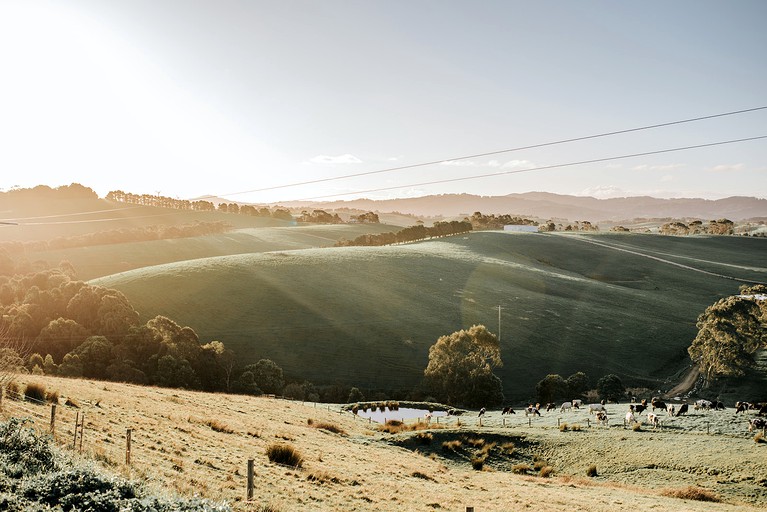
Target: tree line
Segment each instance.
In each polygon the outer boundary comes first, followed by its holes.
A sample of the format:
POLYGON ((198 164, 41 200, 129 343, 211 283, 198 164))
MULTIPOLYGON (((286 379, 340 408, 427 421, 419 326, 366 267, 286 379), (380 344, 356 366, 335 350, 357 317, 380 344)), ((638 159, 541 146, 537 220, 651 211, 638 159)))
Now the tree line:
POLYGON ((705 234, 730 235, 734 233, 734 224, 730 219, 722 218, 724 219, 710 220, 706 225, 700 220, 695 220, 687 224, 680 221, 674 221, 663 224, 659 229, 659 233, 667 235, 686 235, 705 234))
POLYGON ((351 240, 341 239, 335 243, 335 247, 358 246, 380 246, 393 244, 410 242, 432 238, 436 238, 466 233, 472 230, 472 226, 470 222, 466 221, 437 221, 430 228, 420 224, 404 228, 396 232, 391 232, 376 234, 367 234, 361 235, 351 240))

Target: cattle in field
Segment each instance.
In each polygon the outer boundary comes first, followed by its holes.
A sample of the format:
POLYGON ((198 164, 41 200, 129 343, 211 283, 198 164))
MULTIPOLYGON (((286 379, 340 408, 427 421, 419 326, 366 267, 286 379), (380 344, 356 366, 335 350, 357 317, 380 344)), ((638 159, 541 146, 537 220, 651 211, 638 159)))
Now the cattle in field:
POLYGON ((486 410, 483 406, 479 411, 478 416, 479 417, 483 416, 485 414, 486 410))
POLYGON ((572 402, 568 401, 564 402, 563 402, 560 408, 560 412, 571 411, 573 406, 572 407, 572 402))
POLYGON ((689 404, 685 403, 681 405, 679 409, 676 413, 675 415, 678 417, 679 416, 687 413, 689 408, 689 404))
POLYGON ((644 411, 645 411, 647 407, 646 404, 639 403, 641 404, 630 404, 629 407, 630 411, 634 413, 638 416, 644 411))
POLYGON ((595 413, 601 411, 605 411, 605 407, 604 404, 598 403, 600 404, 589 404, 588 406, 588 410, 589 414, 595 413))
POLYGON ((452 416, 459 416, 463 414, 463 411, 462 411, 458 409, 448 409, 447 414, 447 415, 452 416))
POLYGON ((757 414, 760 416, 764 416, 767 415, 767 403, 763 403, 765 404, 762 404, 757 414))
POLYGON ((748 402, 743 401, 740 401, 736 402, 736 414, 742 412, 746 412, 750 409, 752 408, 752 404, 748 402))
POLYGON ((713 404, 713 409, 716 410, 725 410, 726 408, 723 403, 722 401, 714 401, 713 404))
POLYGON ((540 416, 539 405, 537 403, 535 407, 533 404, 529 404, 527 408, 525 410, 525 416, 534 415, 540 416))
POLYGON ((651 405, 653 412, 654 412, 656 408, 661 409, 667 410, 668 405, 657 397, 653 397, 651 401, 651 405))
POLYGON ((660 427, 661 423, 660 422, 660 417, 656 414, 651 412, 647 414, 647 419, 649 424, 653 425, 653 428, 657 428, 660 427))
POLYGON ((763 429, 767 428, 767 419, 758 417, 753 419, 749 420, 749 432, 754 430, 763 429))
POLYGON ((548 412, 552 410, 556 409, 556 405, 553 403, 547 403, 546 407, 546 411, 548 412))
POLYGON ((599 411, 596 416, 596 420, 597 424, 603 425, 606 426, 608 425, 608 417, 606 412, 604 411, 599 411))
POLYGON ((625 419, 625 424, 629 426, 630 426, 637 422, 637 420, 635 416, 633 411, 629 410, 626 414, 625 419))
POLYGON ((675 414, 675 405, 673 404, 668 404, 666 408, 667 413, 668 415, 673 417, 675 414))
POLYGON ((583 404, 582 405, 582 400, 578 399, 574 399, 576 400, 572 400, 572 405, 574 409, 579 409, 583 404))
POLYGON ((516 414, 513 408, 511 407, 505 407, 502 411, 502 415, 509 414, 516 414))
POLYGON ((695 410, 699 410, 701 409, 705 410, 709 410, 714 407, 713 406, 713 402, 704 399, 700 399, 695 402, 694 407, 695 410))

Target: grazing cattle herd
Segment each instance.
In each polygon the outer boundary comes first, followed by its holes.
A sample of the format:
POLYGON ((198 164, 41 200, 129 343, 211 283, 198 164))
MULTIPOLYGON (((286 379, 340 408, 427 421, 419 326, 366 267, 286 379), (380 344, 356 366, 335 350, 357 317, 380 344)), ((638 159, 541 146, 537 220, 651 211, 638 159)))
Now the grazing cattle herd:
MULTIPOLYGON (((643 423, 642 414, 647 411, 643 421, 654 429, 662 428, 665 418, 677 418, 681 416, 690 414, 691 410, 704 412, 709 411, 721 411, 727 409, 721 401, 700 399, 690 403, 682 401, 677 403, 666 403, 658 397, 654 397, 649 400, 644 399, 637 403, 636 399, 628 405, 628 409, 623 420, 623 427, 634 427, 643 423)), ((767 402, 750 402, 740 401, 735 404, 735 415, 748 415, 748 431, 761 430, 767 429, 767 402)), ((596 425, 608 427, 609 419, 605 401, 598 403, 591 403, 586 405, 589 415, 594 415, 596 425)), ((564 401, 559 407, 553 403, 547 403, 544 409, 547 413, 558 409, 560 414, 572 413, 584 406, 581 400, 564 401)), ((541 416, 541 403, 534 404, 530 403, 524 408, 525 416, 541 416)), ((501 415, 516 414, 511 406, 503 408, 501 415)), ((479 412, 479 416, 486 415, 486 409, 482 408, 479 412)), ((675 401, 681 400, 677 397, 675 401)))

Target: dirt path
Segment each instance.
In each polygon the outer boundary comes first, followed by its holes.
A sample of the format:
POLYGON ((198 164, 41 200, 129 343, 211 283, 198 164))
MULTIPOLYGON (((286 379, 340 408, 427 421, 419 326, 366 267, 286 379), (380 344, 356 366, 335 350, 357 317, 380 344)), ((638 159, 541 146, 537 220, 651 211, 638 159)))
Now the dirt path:
POLYGON ((671 397, 678 396, 687 392, 692 389, 700 373, 700 368, 696 365, 689 370, 681 382, 679 383, 667 393, 666 392, 666 397, 671 397))

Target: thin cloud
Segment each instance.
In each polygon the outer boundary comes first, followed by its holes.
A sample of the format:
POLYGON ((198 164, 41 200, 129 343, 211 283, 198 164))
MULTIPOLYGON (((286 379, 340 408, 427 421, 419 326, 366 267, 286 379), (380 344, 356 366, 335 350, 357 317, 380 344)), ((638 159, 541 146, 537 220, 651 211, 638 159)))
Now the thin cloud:
POLYGON ((465 160, 447 160, 446 161, 442 161, 439 165, 459 167, 473 167, 477 165, 476 163, 471 161, 465 160))
POLYGON ((592 197, 599 199, 605 199, 623 197, 627 197, 628 194, 623 190, 615 186, 599 186, 588 188, 583 190, 577 195, 581 196, 592 197))
POLYGON ((742 171, 745 166, 741 162, 737 164, 724 164, 715 166, 710 169, 710 171, 715 172, 731 172, 742 171))
POLYGON ((633 171, 670 171, 678 169, 683 167, 687 164, 677 163, 672 164, 658 165, 650 165, 644 164, 633 167, 633 171))
POLYGON ((320 155, 313 157, 308 161, 312 163, 327 164, 356 164, 364 162, 355 156, 351 154, 344 154, 337 156, 320 155))
POLYGON ((535 167, 534 163, 528 160, 512 160, 503 164, 501 168, 530 168, 535 167))

